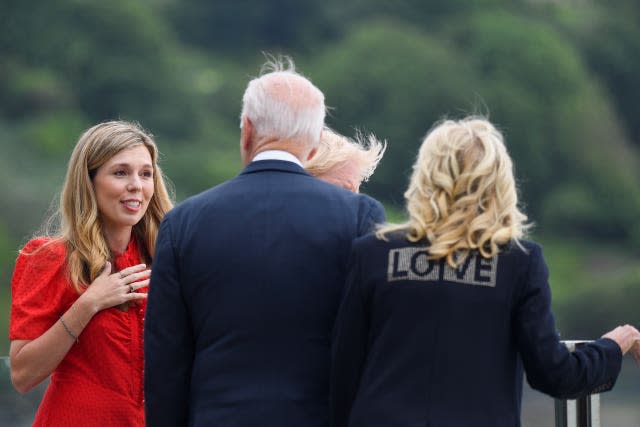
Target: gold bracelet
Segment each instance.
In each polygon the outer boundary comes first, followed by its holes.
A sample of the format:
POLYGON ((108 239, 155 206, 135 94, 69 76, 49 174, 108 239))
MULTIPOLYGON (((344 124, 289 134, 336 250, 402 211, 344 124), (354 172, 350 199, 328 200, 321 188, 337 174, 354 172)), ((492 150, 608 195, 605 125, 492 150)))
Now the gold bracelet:
POLYGON ((62 316, 60 316, 59 319, 67 333, 77 342, 79 341, 77 336, 73 334, 69 328, 64 321, 62 316))

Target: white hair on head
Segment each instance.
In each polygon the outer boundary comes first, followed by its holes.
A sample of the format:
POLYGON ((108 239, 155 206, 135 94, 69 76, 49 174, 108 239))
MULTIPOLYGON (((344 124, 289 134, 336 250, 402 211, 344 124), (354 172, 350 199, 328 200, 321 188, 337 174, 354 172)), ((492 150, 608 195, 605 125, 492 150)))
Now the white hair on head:
POLYGON ((261 66, 260 71, 260 76, 271 73, 276 72, 282 72, 286 71, 295 72, 295 64, 292 58, 288 56, 276 56, 269 54, 265 54, 267 61, 261 66))
POLYGON ((323 93, 306 78, 295 71, 295 65, 292 59, 288 57, 281 59, 271 57, 261 68, 262 75, 250 81, 244 94, 241 117, 247 117, 252 123, 258 136, 263 137, 276 138, 282 140, 300 140, 305 141, 315 146, 319 143, 320 135, 324 125, 324 120, 326 111, 323 93))

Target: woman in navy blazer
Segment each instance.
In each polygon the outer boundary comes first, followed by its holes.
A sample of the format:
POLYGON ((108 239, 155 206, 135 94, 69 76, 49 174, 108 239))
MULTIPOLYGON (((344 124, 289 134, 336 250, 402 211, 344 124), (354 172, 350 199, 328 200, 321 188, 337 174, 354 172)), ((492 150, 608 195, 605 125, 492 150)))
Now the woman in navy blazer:
POLYGON ((482 118, 470 117, 460 121, 444 121, 432 129, 422 144, 405 197, 410 220, 401 225, 386 225, 377 232, 355 240, 352 251, 347 291, 338 316, 334 337, 331 388, 331 414, 333 426, 370 427, 381 426, 482 427, 519 426, 523 369, 531 386, 554 397, 571 398, 612 388, 619 373, 622 355, 631 349, 640 362, 640 333, 630 325, 621 326, 571 353, 559 340, 552 315, 548 271, 539 245, 522 240, 527 229, 526 216, 518 210, 513 168, 500 132, 482 118))

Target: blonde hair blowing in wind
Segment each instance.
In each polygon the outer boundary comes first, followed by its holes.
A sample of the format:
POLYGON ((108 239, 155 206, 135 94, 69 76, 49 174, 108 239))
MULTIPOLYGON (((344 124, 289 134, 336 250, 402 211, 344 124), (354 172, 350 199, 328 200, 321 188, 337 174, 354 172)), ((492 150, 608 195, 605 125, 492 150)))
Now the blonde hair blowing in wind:
POLYGON ((403 224, 382 226, 376 233, 380 239, 390 232, 406 230, 408 240, 414 242, 426 239, 429 243, 429 254, 432 259, 444 258, 453 268, 468 252, 476 250, 486 259, 498 254, 501 245, 513 241, 517 244, 530 226, 524 222, 528 219, 518 208, 518 200, 512 162, 504 144, 502 134, 486 119, 478 117, 469 117, 458 121, 446 120, 436 125, 426 136, 421 146, 405 196, 409 220, 403 224))
POLYGON ((386 143, 381 142, 372 134, 364 135, 357 133, 354 140, 337 133, 329 128, 325 128, 322 133, 321 141, 316 154, 304 165, 308 172, 315 176, 320 177, 334 173, 339 170, 352 164, 356 171, 359 183, 367 181, 374 172, 386 149, 386 143))
POLYGON ((143 145, 150 151, 153 167, 154 194, 143 217, 133 228, 144 262, 150 265, 155 249, 155 242, 162 218, 173 206, 172 199, 165 185, 163 173, 158 165, 158 150, 153 139, 136 124, 122 121, 110 121, 93 126, 80 137, 71 155, 60 199, 60 206, 57 215, 60 229, 56 238, 65 243, 67 248, 67 264, 72 285, 79 292, 93 281, 103 269, 106 261, 112 261, 112 255, 102 230, 98 207, 92 180, 96 170, 112 157, 123 150, 143 145))

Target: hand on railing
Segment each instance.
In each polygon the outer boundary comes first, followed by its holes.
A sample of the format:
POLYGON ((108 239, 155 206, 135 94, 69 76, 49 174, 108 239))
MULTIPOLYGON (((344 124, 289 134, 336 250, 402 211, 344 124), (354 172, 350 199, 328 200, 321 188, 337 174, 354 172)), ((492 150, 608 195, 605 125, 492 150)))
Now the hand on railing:
POLYGON ((623 355, 630 351, 639 366, 640 366, 640 332, 634 327, 630 325, 617 326, 615 329, 603 335, 603 338, 609 338, 616 342, 620 347, 623 355))

